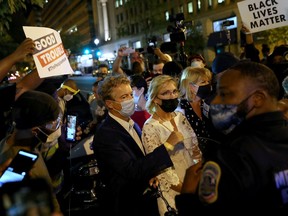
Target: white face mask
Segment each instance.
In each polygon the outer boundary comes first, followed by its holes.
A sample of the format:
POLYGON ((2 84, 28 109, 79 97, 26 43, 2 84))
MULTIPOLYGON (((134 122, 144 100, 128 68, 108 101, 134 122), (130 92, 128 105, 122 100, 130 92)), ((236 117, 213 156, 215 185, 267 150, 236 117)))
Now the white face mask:
POLYGON ((73 95, 72 94, 68 94, 63 97, 63 98, 65 101, 69 101, 73 99, 73 95))
POLYGON ((133 95, 133 99, 135 104, 138 104, 140 96, 133 95))
POLYGON ((138 97, 135 93, 134 91, 133 93, 133 97, 135 105, 136 104, 138 104, 140 98, 142 94, 142 92, 138 97))
POLYGON ((120 111, 116 110, 118 112, 123 116, 126 117, 130 117, 135 111, 135 107, 134 100, 132 97, 132 99, 121 102, 122 109, 120 111))
POLYGON ((58 128, 58 129, 49 135, 48 135, 46 143, 47 142, 52 142, 57 139, 61 136, 61 127, 58 128))
POLYGON ((191 63, 191 67, 203 68, 204 66, 204 64, 200 61, 194 61, 191 63))
POLYGON ((61 127, 60 127, 55 131, 49 135, 47 134, 42 130, 38 127, 38 131, 36 135, 35 135, 38 140, 44 144, 46 143, 50 143, 49 144, 53 142, 58 139, 61 135, 61 127))

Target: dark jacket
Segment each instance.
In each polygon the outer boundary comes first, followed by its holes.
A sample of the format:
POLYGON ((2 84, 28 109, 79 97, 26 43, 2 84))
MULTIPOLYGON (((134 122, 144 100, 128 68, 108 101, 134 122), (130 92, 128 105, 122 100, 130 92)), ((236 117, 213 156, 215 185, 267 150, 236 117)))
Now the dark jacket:
POLYGON ((80 124, 86 123, 85 125, 89 122, 93 120, 92 114, 90 110, 90 106, 88 102, 85 97, 80 93, 82 92, 78 92, 75 96, 74 94, 72 100, 66 102, 66 114, 77 114, 77 119, 78 117, 77 123, 80 124))
MULTIPOLYGON (((102 190, 101 204, 104 209, 104 215, 111 215, 115 216, 120 215, 129 215, 133 216, 158 215, 156 199, 154 199, 149 205, 142 193, 147 189, 149 180, 163 170, 173 165, 167 151, 163 145, 160 146, 151 153, 145 156, 129 133, 116 121, 108 115, 104 122, 97 128, 94 138, 93 145, 94 152, 99 166, 101 179, 105 185, 103 192, 102 190), (152 208, 154 211, 150 212, 152 208)), ((140 138, 142 137, 137 126, 137 130, 140 138)))
POLYGON ((227 138, 227 142, 223 144, 221 149, 210 159, 219 165, 221 172, 218 188, 218 197, 214 203, 208 204, 200 201, 199 191, 196 195, 188 194, 182 194, 176 197, 176 203, 181 215, 188 215, 197 208, 219 208, 234 207, 234 209, 261 208, 261 209, 278 208, 283 207, 286 202, 286 206, 288 202, 287 196, 282 196, 281 193, 287 194, 288 186, 288 181, 282 178, 284 171, 288 172, 288 128, 287 123, 283 118, 281 112, 272 112, 255 116, 244 121, 229 134, 227 138), (190 203, 189 207, 186 203, 190 203))

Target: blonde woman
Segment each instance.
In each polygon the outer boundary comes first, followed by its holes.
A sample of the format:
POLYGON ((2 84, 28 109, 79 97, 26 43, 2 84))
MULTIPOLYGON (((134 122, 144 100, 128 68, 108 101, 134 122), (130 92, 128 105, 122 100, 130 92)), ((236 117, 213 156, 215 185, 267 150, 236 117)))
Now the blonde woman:
MULTIPOLYGON (((147 153, 154 152, 152 151, 163 143, 169 146, 168 138, 173 131, 178 131, 183 135, 184 139, 183 143, 179 144, 173 148, 171 148, 170 157, 173 162, 174 166, 165 170, 164 172, 157 176, 160 184, 160 188, 164 197, 168 202, 171 207, 175 209, 175 203, 174 199, 176 195, 180 193, 186 169, 192 165, 200 161, 202 156, 199 148, 198 147, 198 143, 196 135, 184 115, 180 112, 175 112, 179 102, 178 99, 179 93, 176 81, 171 76, 165 75, 161 75, 154 78, 151 83, 148 90, 148 99, 146 103, 146 107, 151 116, 145 123, 142 130, 142 138, 143 144, 147 153)), ((164 199, 158 198, 158 207, 160 215, 164 215, 167 209, 164 199)))
POLYGON ((179 85, 180 95, 180 104, 178 110, 182 112, 185 115, 191 126, 194 130, 198 138, 199 146, 201 150, 204 155, 210 151, 207 146, 209 141, 216 139, 216 135, 217 133, 209 119, 208 111, 209 113, 209 106, 203 100, 210 96, 212 89, 211 84, 212 74, 209 69, 203 68, 188 67, 183 70, 181 77, 179 85))

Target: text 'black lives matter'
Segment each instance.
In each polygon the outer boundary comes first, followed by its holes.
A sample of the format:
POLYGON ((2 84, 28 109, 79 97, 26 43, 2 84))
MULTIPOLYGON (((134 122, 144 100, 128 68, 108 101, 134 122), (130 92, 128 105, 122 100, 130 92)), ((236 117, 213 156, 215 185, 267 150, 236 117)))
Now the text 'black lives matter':
POLYGON ((277 7, 278 3, 277 0, 267 0, 263 1, 259 1, 258 3, 248 4, 248 7, 249 11, 253 13, 253 18, 256 19, 251 22, 250 23, 250 27, 251 29, 261 27, 283 22, 286 22, 287 18, 286 18, 285 14, 279 14, 278 11, 277 7))

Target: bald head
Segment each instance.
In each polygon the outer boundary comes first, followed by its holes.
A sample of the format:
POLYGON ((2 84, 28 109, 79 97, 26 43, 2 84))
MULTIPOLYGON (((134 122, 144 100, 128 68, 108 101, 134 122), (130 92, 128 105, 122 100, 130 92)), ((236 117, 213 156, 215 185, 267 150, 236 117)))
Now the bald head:
POLYGON ((78 89, 77 85, 75 81, 70 79, 68 79, 64 81, 63 84, 64 85, 69 87, 75 90, 76 92, 78 89))

